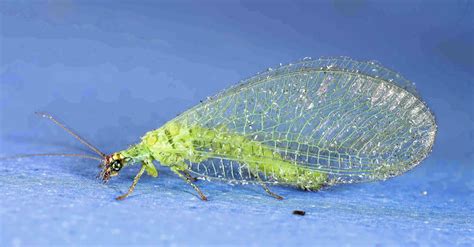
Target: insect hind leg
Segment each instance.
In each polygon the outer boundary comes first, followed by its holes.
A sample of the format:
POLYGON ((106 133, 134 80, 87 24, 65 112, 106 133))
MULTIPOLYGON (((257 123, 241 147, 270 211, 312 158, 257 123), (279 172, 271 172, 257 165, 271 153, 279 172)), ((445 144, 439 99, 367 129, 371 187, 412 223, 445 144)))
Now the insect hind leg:
POLYGON ((275 198, 279 200, 285 199, 283 197, 271 191, 265 183, 261 181, 262 182, 259 182, 265 191, 266 193, 275 198))
POLYGON ((283 197, 271 191, 267 185, 260 177, 258 174, 258 172, 255 172, 249 171, 250 175, 254 177, 262 187, 265 191, 268 194, 274 198, 280 200, 284 199, 283 197))

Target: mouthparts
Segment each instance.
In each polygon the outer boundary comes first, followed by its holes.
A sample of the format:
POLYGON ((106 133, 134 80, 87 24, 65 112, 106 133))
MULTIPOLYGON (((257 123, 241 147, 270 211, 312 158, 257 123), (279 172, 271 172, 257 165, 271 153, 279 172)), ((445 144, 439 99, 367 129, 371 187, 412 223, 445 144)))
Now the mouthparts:
POLYGON ((111 173, 112 171, 110 165, 110 164, 108 161, 108 157, 106 157, 103 162, 100 166, 102 167, 102 171, 96 176, 102 180, 104 184, 108 182, 109 181, 111 177, 111 173))

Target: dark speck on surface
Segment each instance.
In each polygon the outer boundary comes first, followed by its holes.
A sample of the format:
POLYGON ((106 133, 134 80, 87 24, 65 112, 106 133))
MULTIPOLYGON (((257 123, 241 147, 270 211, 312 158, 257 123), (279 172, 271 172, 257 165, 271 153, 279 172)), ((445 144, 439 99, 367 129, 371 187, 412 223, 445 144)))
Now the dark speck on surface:
POLYGON ((301 210, 294 210, 293 213, 295 215, 303 216, 307 213, 305 211, 301 210))

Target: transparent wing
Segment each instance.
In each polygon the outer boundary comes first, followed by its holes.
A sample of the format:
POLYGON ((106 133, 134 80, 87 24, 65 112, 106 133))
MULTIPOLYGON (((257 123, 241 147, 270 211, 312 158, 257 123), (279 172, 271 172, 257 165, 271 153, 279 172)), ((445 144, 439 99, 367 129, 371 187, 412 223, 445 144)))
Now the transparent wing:
MULTIPOLYGON (((229 130, 265 144, 298 166, 304 167, 329 174, 334 182, 351 182, 384 179, 400 174, 412 168, 423 160, 431 150, 436 134, 436 123, 433 115, 415 91, 413 85, 398 74, 373 62, 359 62, 346 58, 325 58, 316 60, 305 60, 259 74, 213 97, 182 114, 172 121, 182 122, 188 124, 197 124, 207 128, 218 128, 224 126, 229 130)), ((250 175, 242 171, 246 165, 221 157, 211 157, 205 161, 195 164, 189 164, 194 173, 204 176, 222 178, 228 180, 251 180, 250 175)))

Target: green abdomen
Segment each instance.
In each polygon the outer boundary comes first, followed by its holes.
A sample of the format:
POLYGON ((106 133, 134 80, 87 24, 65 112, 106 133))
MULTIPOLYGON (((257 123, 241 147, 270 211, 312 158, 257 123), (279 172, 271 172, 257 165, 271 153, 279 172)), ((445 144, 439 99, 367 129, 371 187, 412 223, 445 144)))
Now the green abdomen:
POLYGON ((293 185, 303 189, 312 190, 317 190, 327 181, 327 175, 307 168, 301 167, 296 164, 286 160, 277 152, 270 147, 257 141, 251 140, 241 135, 232 133, 225 128, 211 129, 195 126, 189 127, 174 123, 169 123, 161 128, 147 133, 143 139, 143 143, 147 145, 155 159, 159 160, 161 164, 170 166, 177 164, 181 164, 187 161, 194 163, 199 163, 214 158, 234 161, 247 168, 251 175, 264 180, 293 185))

